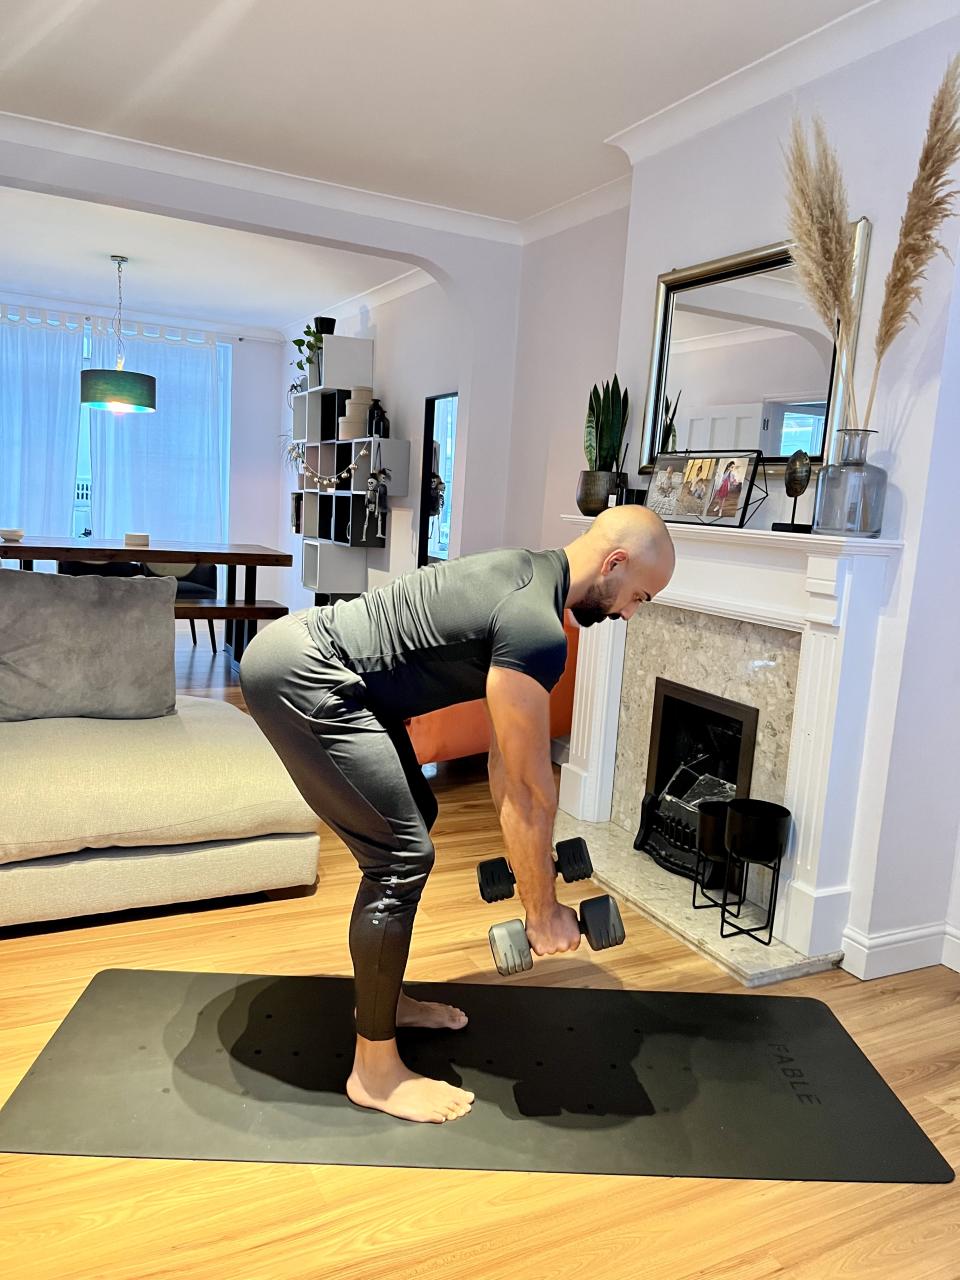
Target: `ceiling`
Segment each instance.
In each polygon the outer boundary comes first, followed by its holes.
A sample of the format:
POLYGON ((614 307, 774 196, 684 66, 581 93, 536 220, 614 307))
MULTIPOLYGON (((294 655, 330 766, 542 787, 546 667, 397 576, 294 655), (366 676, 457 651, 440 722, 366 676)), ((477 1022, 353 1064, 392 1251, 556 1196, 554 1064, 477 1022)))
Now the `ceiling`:
POLYGON ((0 223, 7 252, 0 250, 0 298, 30 297, 74 303, 112 315, 117 299, 117 276, 110 254, 123 254, 131 260, 124 270, 124 309, 141 318, 204 321, 220 326, 281 330, 411 272, 411 268, 396 261, 87 202, 0 186, 0 223))
POLYGON ((516 222, 622 177, 629 168, 624 154, 602 140, 865 5, 863 0, 536 0, 365 0, 364 4, 326 0, 165 0, 160 4, 104 0, 0 0, 0 110, 516 222))

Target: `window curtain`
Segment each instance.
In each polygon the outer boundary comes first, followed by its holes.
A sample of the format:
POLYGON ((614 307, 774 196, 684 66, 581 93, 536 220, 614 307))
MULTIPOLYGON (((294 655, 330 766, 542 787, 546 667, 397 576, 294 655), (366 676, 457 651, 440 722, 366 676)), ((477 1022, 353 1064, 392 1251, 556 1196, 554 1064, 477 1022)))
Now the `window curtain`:
POLYGON ((71 537, 75 491, 80 418, 80 375, 83 351, 83 323, 41 318, 28 320, 23 313, 0 311, 0 527, 22 527, 29 536, 71 537))
MULTIPOLYGON (((91 520, 94 538, 122 538, 126 532, 147 532, 151 539, 219 543, 225 541, 225 457, 229 436, 222 421, 221 380, 216 343, 124 336, 125 368, 157 378, 157 408, 155 413, 116 415, 104 410, 90 410, 91 520)), ((116 362, 116 339, 110 332, 93 330, 91 367, 112 368, 116 362)))

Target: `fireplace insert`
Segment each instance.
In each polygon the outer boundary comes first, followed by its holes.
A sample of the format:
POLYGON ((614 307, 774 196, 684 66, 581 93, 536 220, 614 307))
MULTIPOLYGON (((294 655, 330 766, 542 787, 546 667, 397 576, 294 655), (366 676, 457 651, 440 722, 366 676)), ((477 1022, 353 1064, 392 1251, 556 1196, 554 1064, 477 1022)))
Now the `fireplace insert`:
MULTIPOLYGON (((695 876, 698 804, 705 800, 725 800, 749 796, 757 729, 758 709, 660 678, 656 682, 645 794, 634 849, 645 852, 666 869, 691 879, 695 876)), ((723 877, 723 864, 710 864, 705 874, 704 888, 716 887, 723 877)))

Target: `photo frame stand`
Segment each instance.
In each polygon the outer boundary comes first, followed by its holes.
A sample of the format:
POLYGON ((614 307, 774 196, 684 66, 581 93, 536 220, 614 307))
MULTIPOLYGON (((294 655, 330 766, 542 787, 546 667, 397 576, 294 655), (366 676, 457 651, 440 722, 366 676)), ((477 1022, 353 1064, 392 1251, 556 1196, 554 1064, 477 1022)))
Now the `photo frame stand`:
POLYGON ((755 449, 701 450, 686 449, 657 454, 654 471, 646 497, 646 505, 652 505, 650 501, 657 475, 663 466, 669 466, 675 459, 684 473, 692 460, 745 460, 749 465, 743 481, 744 499, 738 510, 738 520, 721 514, 711 517, 695 512, 679 513, 672 511, 668 514, 658 512, 667 524, 680 523, 716 526, 723 528, 742 528, 752 520, 769 495, 763 450, 755 449))

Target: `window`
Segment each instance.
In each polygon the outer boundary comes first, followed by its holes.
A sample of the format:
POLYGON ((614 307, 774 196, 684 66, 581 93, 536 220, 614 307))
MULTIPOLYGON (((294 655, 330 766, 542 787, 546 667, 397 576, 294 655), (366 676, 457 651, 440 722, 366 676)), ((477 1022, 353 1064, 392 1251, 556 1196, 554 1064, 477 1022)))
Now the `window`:
MULTIPOLYGON (((93 496, 93 471, 91 459, 91 412, 88 406, 81 405, 79 441, 77 453, 75 497, 72 519, 72 536, 90 536, 93 532, 92 500, 93 496)), ((216 355, 218 379, 218 401, 220 448, 219 489, 223 497, 222 526, 225 532, 228 526, 227 495, 229 491, 229 447, 232 406, 231 396, 232 378, 232 348, 230 344, 217 342, 216 355)), ((90 326, 86 325, 84 332, 82 368, 93 367, 93 343, 90 326)), ((193 534, 187 529, 179 535, 182 540, 189 540, 193 534)), ((96 536, 108 536, 98 530, 96 536)))
POLYGON ((763 403, 763 419, 765 435, 764 453, 769 457, 778 456, 788 457, 800 448, 814 457, 822 452, 827 405, 825 401, 768 400, 763 403))
POLYGON ((80 406, 80 370, 114 366, 116 342, 109 319, 96 317, 90 320, 0 302, 0 523, 54 536, 90 536, 115 539, 129 531, 144 530, 161 539, 222 542, 227 538, 231 401, 232 347, 207 334, 166 327, 125 325, 126 367, 154 375, 158 382, 158 411, 134 424, 112 414, 80 406))

